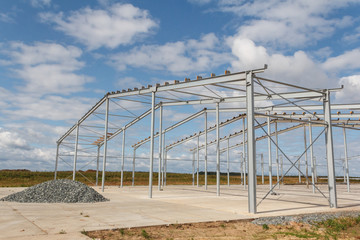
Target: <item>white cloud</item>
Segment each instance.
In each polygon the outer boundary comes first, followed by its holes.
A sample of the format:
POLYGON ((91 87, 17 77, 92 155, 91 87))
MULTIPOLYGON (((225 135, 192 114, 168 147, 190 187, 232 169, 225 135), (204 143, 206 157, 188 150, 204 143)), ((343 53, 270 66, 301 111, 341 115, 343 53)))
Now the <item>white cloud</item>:
POLYGON ((38 96, 26 95, 20 93, 13 95, 10 99, 0 101, 0 105, 5 105, 7 106, 0 111, 9 119, 31 119, 52 120, 56 121, 67 120, 75 120, 81 117, 81 114, 85 113, 89 109, 91 105, 94 101, 90 99, 75 97, 69 98, 65 98, 58 96, 51 96, 51 95, 40 98, 38 96))
POLYGON ((102 47, 115 48, 121 45, 125 45, 132 44, 140 38, 151 33, 154 28, 158 26, 157 22, 151 18, 148 11, 140 9, 130 4, 118 4, 120 3, 108 6, 104 10, 98 9, 92 9, 88 7, 72 12, 67 17, 62 13, 57 14, 51 13, 42 13, 40 16, 44 22, 54 23, 57 30, 64 32, 66 34, 75 38, 80 42, 86 45, 89 49, 93 50, 102 47))
POLYGON ((30 2, 33 7, 38 8, 49 7, 51 4, 51 0, 31 0, 30 2))
POLYGON ((344 89, 335 93, 336 101, 339 102, 344 103, 349 103, 360 102, 360 98, 359 94, 360 90, 360 75, 354 75, 350 76, 344 77, 340 79, 340 84, 344 85, 344 89))
POLYGON ((12 17, 9 15, 11 14, 3 13, 0 12, 0 22, 11 23, 15 22, 14 21, 12 17))
POLYGON ((138 87, 142 85, 142 84, 137 81, 136 78, 132 77, 125 77, 118 79, 115 83, 115 87, 125 89, 133 87, 138 87))
POLYGON ((345 52, 345 53, 335 57, 328 58, 323 64, 324 69, 325 69, 330 72, 344 71, 347 70, 356 69, 360 68, 360 61, 359 63, 360 55, 360 49, 358 48, 359 49, 354 49, 350 51, 345 52))
POLYGON ((139 68, 145 68, 164 71, 183 76, 190 73, 204 71, 227 63, 233 58, 230 54, 224 51, 221 41, 212 33, 205 35, 199 40, 191 39, 190 40, 167 43, 164 45, 146 45, 134 48, 128 52, 125 52, 114 55, 112 58, 114 64, 119 70, 123 70, 128 67, 139 68))
POLYGON ((91 78, 84 75, 77 74, 76 71, 80 70, 85 64, 77 59, 82 55, 81 49, 71 46, 64 46, 53 43, 36 43, 32 45, 27 45, 23 43, 17 42, 10 44, 9 49, 2 51, 9 58, 6 64, 12 66, 13 71, 17 77, 25 81, 25 87, 21 87, 21 91, 35 93, 42 95, 53 93, 67 94, 84 90, 83 89, 83 85, 91 80, 91 78))
POLYGON ((354 43, 360 40, 360 26, 355 29, 355 30, 350 33, 344 35, 343 40, 347 43, 354 43))
POLYGON ((242 17, 250 17, 250 19, 242 23, 238 30, 239 34, 242 38, 248 38, 256 42, 277 48, 284 49, 288 47, 296 47, 314 44, 316 41, 332 35, 336 29, 352 24, 353 20, 350 16, 346 16, 335 18, 328 16, 337 9, 348 6, 353 3, 355 4, 359 1, 352 0, 342 1, 344 0, 332 1, 323 0, 313 1, 299 1, 289 0, 281 1, 275 0, 245 1, 224 0, 219 3, 221 11, 234 13, 242 17))
POLYGON ((235 71, 252 69, 262 67, 264 64, 268 64, 269 68, 265 73, 267 77, 271 77, 277 80, 292 83, 296 83, 297 85, 311 87, 322 87, 324 88, 329 87, 330 83, 328 77, 323 70, 319 68, 319 64, 315 62, 303 51, 297 51, 292 55, 287 56, 280 54, 269 54, 266 48, 262 46, 257 46, 252 40, 239 37, 230 39, 228 40, 231 45, 233 54, 239 59, 232 62, 232 66, 235 71))
POLYGON ((31 148, 23 138, 19 137, 19 134, 1 129, 0 130, 0 148, 3 149, 15 148, 16 149, 25 149, 27 150, 31 148))
POLYGON ((27 136, 15 130, 7 129, 0 129, 0 160, 2 169, 11 169, 24 168, 34 170, 48 170, 54 165, 55 153, 55 148, 48 148, 43 145, 41 148, 37 147, 31 146, 29 141, 25 139, 27 136))

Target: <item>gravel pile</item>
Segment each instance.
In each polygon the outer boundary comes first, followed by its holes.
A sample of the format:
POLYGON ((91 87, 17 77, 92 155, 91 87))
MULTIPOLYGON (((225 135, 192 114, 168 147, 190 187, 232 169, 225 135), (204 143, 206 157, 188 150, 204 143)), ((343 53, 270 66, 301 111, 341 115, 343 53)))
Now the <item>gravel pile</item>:
POLYGON ((105 198, 95 190, 80 182, 64 179, 59 180, 54 180, 45 182, 28 188, 20 192, 12 194, 0 199, 2 201, 6 201, 28 203, 88 203, 108 201, 109 200, 105 198))
POLYGON ((304 223, 311 224, 318 222, 324 221, 330 219, 342 217, 358 217, 360 214, 360 212, 337 212, 333 213, 317 213, 300 215, 288 216, 266 217, 262 217, 255 220, 251 222, 258 225, 268 224, 266 225, 286 225, 290 222, 304 223))

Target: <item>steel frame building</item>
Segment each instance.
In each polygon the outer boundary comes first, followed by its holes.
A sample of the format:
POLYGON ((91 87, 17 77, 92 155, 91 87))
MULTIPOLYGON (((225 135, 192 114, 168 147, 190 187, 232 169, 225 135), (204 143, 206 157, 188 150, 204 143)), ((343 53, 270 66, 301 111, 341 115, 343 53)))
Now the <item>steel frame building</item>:
MULTIPOLYGON (((121 176, 121 188, 123 184, 123 178, 126 140, 126 132, 145 118, 150 116, 150 136, 133 144, 133 169, 132 184, 134 184, 136 150, 145 143, 150 143, 149 153, 149 199, 153 194, 153 175, 155 148, 155 137, 159 138, 158 160, 159 166, 158 189, 166 184, 166 161, 168 151, 190 140, 197 140, 197 145, 193 150, 193 170, 196 154, 197 158, 197 186, 199 182, 199 150, 204 148, 205 178, 205 189, 207 185, 207 148, 211 145, 216 145, 216 181, 217 195, 220 195, 220 153, 226 152, 229 159, 229 150, 238 147, 242 147, 242 183, 246 188, 246 180, 248 187, 248 209, 250 213, 257 213, 257 206, 282 182, 277 173, 277 183, 272 184, 272 171, 271 146, 276 146, 276 162, 279 162, 279 151, 289 161, 291 166, 286 173, 295 167, 302 174, 313 187, 313 191, 318 190, 329 202, 330 207, 337 208, 337 200, 332 127, 343 127, 344 136, 347 184, 349 180, 346 143, 346 129, 359 130, 359 115, 352 112, 343 115, 340 110, 351 110, 360 109, 360 104, 342 104, 330 105, 330 93, 342 89, 311 89, 269 79, 257 76, 266 70, 266 64, 263 68, 234 73, 226 71, 224 75, 216 76, 212 74, 207 78, 197 77, 196 81, 187 78, 183 81, 176 80, 172 83, 166 82, 162 85, 149 86, 108 93, 68 130, 57 142, 57 147, 55 167, 55 180, 57 175, 59 161, 65 156, 73 157, 73 165, 63 161, 73 168, 73 181, 77 171, 77 161, 81 151, 86 152, 86 149, 96 149, 96 184, 98 184, 99 161, 101 148, 103 148, 102 177, 102 191, 104 191, 106 164, 108 157, 108 142, 122 133, 121 176), (256 198, 256 142, 262 139, 268 139, 270 190, 258 204, 256 198), (309 129, 310 142, 307 147, 305 138, 305 152, 293 162, 278 144, 278 135, 307 125, 309 129), (323 133, 325 136, 329 198, 316 187, 314 177, 313 145, 323 133), (176 128, 200 116, 204 116, 204 126, 203 130, 170 144, 166 145, 165 136, 176 128), (163 128, 163 109, 181 106, 194 106, 195 104, 207 107, 164 129, 163 128), (308 179, 308 173, 304 174, 296 164, 308 150, 311 154, 311 180, 308 179), (242 122, 242 130, 223 137, 220 136, 220 128, 238 121, 242 122), (220 113, 234 113, 238 115, 224 122, 220 122, 220 113), (216 119, 214 126, 208 128, 208 113, 215 113, 216 119), (277 123, 296 123, 296 126, 278 130, 277 123), (313 140, 311 129, 315 126, 324 128, 313 140), (232 146, 229 145, 229 140, 237 136, 242 136, 242 141, 232 146), (209 143, 207 137, 210 131, 215 131, 216 136, 215 140, 209 143), (205 143, 200 147, 199 140, 200 135, 205 137, 205 143), (227 141, 227 147, 222 150, 219 144, 223 141, 227 141), (265 132, 262 136, 256 137, 255 130, 265 132), (159 111, 159 117, 156 123, 155 111, 159 111), (155 124, 160 130, 155 134, 155 124), (271 125, 275 125, 275 131, 271 131, 271 125), (339 110, 337 114, 332 113, 331 110, 339 110), (64 152, 60 149, 69 149, 69 152, 64 152), (335 115, 340 119, 331 119, 335 115), (265 123, 258 120, 265 119, 265 123), (282 111, 293 111, 288 113, 282 111), (223 107, 229 105, 233 107, 223 107)), ((229 175, 229 164, 227 167, 229 175)))

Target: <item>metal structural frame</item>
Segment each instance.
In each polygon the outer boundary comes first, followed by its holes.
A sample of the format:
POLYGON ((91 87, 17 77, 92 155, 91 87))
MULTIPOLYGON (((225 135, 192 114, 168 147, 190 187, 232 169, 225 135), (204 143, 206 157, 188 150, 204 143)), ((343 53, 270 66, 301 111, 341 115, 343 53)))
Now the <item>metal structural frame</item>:
POLYGON ((172 149, 186 142, 196 139, 196 148, 192 149, 193 155, 193 185, 195 180, 194 173, 195 155, 197 160, 196 175, 197 188, 199 185, 199 172, 200 150, 204 150, 205 188, 207 190, 208 152, 208 146, 216 145, 216 194, 220 196, 220 163, 221 153, 227 152, 227 173, 229 186, 229 151, 234 148, 241 147, 240 169, 244 188, 248 187, 248 209, 250 213, 257 213, 257 207, 280 183, 288 172, 293 168, 297 169, 313 187, 313 191, 317 190, 328 199, 330 207, 337 207, 333 138, 333 127, 343 128, 345 151, 345 173, 349 189, 349 172, 346 139, 346 129, 358 130, 360 126, 359 120, 349 120, 360 116, 352 111, 347 114, 331 113, 335 110, 360 110, 360 104, 330 104, 331 92, 342 89, 311 89, 257 76, 266 70, 266 65, 262 68, 234 73, 226 71, 224 75, 216 76, 212 73, 210 77, 204 78, 198 76, 196 80, 191 80, 187 78, 183 81, 176 80, 172 83, 167 82, 160 84, 108 93, 85 114, 57 141, 54 179, 57 178, 58 165, 60 160, 70 166, 63 158, 68 155, 73 157, 73 181, 77 173, 81 174, 76 167, 80 151, 90 156, 90 150, 94 149, 96 164, 96 186, 98 182, 100 150, 103 147, 101 188, 104 192, 108 152, 108 143, 122 132, 121 177, 120 187, 124 186, 123 177, 125 161, 125 150, 130 144, 133 148, 132 165, 132 185, 134 185, 136 160, 136 150, 145 143, 149 143, 149 199, 153 194, 153 169, 155 158, 155 138, 159 136, 158 153, 158 190, 162 190, 166 183, 168 152, 172 149), (268 139, 270 185, 268 192, 258 203, 256 193, 257 162, 256 142, 263 139, 268 139), (296 161, 292 161, 279 145, 278 135, 302 127, 306 135, 306 125, 309 129, 310 144, 306 144, 306 136, 304 136, 305 151, 296 161), (315 185, 316 180, 315 160, 313 154, 313 143, 325 132, 329 197, 325 196, 315 185), (205 108, 174 124, 164 128, 163 109, 181 106, 193 106, 204 104, 205 108), (169 132, 186 123, 204 115, 204 128, 190 136, 167 145, 169 132), (131 145, 127 139, 127 132, 140 122, 145 120, 150 116, 150 136, 131 145), (304 154, 310 151, 311 169, 311 181, 306 170, 306 175, 296 165, 304 154), (233 124, 242 119, 242 130, 222 137, 221 129, 227 125, 233 124), (277 180, 276 184, 272 184, 272 147, 276 148, 277 180), (241 113, 225 122, 220 122, 220 113, 241 113), (283 157, 289 161, 292 166, 284 173, 281 163, 281 178, 279 162, 283 163, 283 157), (317 126, 325 129, 313 139, 311 128, 317 126), (294 126, 278 130, 278 123, 297 123, 294 126), (208 127, 209 114, 215 113, 215 126, 208 127), (242 136, 242 140, 230 147, 230 140, 237 136, 242 136), (216 132, 216 139, 208 143, 208 134, 212 131, 216 132), (227 148, 221 148, 221 141, 227 141, 227 148), (287 91, 279 92, 277 86, 285 87, 287 91), (227 108, 227 104, 235 104, 243 106, 227 108), (204 136, 205 144, 200 145, 200 136, 204 136), (159 109, 159 116, 156 120, 155 112, 159 109), (155 134, 155 125, 159 126, 159 131, 155 134), (141 107, 135 108, 128 107, 132 104, 141 107), (275 131, 272 132, 271 124, 275 125, 275 131), (263 129, 264 135, 256 136, 263 129), (281 111, 294 111, 291 113, 281 113, 281 111), (259 123, 258 119, 267 119, 259 123), (340 120, 340 118, 350 118, 347 120, 340 120), (104 130, 103 134, 97 129, 104 130), (74 146, 73 152, 70 144, 74 146), (62 150, 67 148, 69 152, 62 150), (318 104, 309 104, 314 102, 318 104), (122 119, 118 121, 113 119, 122 119))

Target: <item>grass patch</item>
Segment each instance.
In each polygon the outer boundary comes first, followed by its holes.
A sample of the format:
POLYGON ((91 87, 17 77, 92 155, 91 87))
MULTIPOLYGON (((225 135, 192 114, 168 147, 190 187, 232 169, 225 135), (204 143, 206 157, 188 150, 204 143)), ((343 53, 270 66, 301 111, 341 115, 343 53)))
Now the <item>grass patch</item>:
POLYGON ((146 239, 150 239, 150 235, 146 232, 147 231, 143 229, 141 232, 141 235, 146 239))

